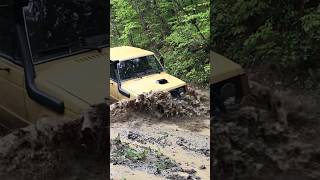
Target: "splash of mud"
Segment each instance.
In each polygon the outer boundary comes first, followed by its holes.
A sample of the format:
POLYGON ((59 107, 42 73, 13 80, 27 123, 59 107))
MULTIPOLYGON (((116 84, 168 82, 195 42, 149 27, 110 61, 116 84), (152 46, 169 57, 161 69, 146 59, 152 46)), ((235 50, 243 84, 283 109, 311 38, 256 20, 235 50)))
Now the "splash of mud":
POLYGON ((172 97, 170 93, 165 91, 156 92, 152 92, 139 95, 136 99, 132 100, 123 100, 113 104, 110 107, 111 121, 119 121, 128 119, 128 116, 132 116, 132 113, 142 115, 148 115, 153 118, 162 119, 160 118, 180 117, 184 117, 201 116, 209 113, 209 108, 201 100, 203 97, 194 90, 190 88, 188 88, 186 93, 183 97, 177 98, 172 97))
POLYGON ((269 179, 285 180, 290 179, 320 179, 320 130, 320 117, 317 112, 307 113, 305 102, 299 102, 304 108, 297 112, 296 105, 282 102, 294 102, 294 97, 286 93, 272 92, 265 93, 266 88, 262 88, 263 92, 256 89, 249 96, 253 103, 245 103, 246 105, 241 108, 219 118, 212 118, 212 133, 213 139, 212 150, 214 159, 213 170, 214 168, 213 178, 231 180, 240 179, 256 179, 260 180, 269 179), (286 113, 286 123, 278 116, 279 112, 286 113), (273 106, 273 98, 278 98, 275 102, 278 106, 273 106), (274 96, 280 94, 282 96, 274 96))
MULTIPOLYGON (((16 130, 0 139, 0 179, 9 180, 22 179, 38 180, 47 179, 61 179, 65 180, 74 179, 106 179, 105 174, 106 163, 105 160, 105 150, 101 149, 100 142, 91 138, 94 137, 101 132, 99 121, 92 117, 87 117, 93 115, 90 109, 84 117, 73 121, 61 119, 57 119, 45 118, 38 121, 35 124, 16 130)), ((101 106, 102 110, 106 112, 106 106, 101 106)), ((99 117, 102 114, 94 114, 99 117)))

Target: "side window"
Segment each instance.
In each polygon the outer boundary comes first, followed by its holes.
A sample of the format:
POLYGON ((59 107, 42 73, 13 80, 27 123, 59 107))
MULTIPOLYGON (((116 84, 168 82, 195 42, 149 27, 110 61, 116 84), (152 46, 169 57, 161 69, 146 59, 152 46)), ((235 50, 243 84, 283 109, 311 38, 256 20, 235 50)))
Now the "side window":
POLYGON ((110 74, 111 72, 110 76, 112 80, 116 81, 117 77, 116 79, 116 63, 115 63, 111 61, 110 66, 110 74))
POLYGON ((6 56, 12 58, 14 57, 14 45, 13 40, 14 42, 14 27, 13 12, 13 8, 11 0, 5 0, 0 2, 0 27, 1 25, 0 32, 0 55, 2 56, 6 56))

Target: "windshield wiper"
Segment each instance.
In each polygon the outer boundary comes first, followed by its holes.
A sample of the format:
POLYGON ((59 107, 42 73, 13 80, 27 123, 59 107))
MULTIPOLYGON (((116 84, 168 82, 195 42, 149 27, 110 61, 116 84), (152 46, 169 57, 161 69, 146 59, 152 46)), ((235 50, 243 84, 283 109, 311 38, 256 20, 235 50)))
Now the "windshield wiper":
POLYGON ((145 74, 158 74, 162 72, 163 71, 151 69, 149 70, 147 70, 145 74))

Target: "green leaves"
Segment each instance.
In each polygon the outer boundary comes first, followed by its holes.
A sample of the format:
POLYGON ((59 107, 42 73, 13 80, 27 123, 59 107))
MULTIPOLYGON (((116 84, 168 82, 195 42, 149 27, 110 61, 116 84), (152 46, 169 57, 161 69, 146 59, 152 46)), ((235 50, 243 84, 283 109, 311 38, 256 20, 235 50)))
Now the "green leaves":
POLYGON ((209 40, 210 33, 209 8, 210 2, 207 0, 187 1, 175 0, 171 1, 163 0, 111 0, 112 7, 111 16, 111 46, 115 46, 128 45, 140 47, 162 55, 165 59, 166 68, 168 72, 188 82, 197 83, 207 83, 210 72, 204 69, 210 65, 208 59, 209 53, 203 50, 202 47, 206 47, 209 40))
POLYGON ((291 1, 287 0, 282 1, 272 0, 234 0, 228 1, 218 0, 214 0, 211 9, 211 18, 212 22, 211 29, 211 49, 227 56, 247 67, 264 63, 271 63, 280 66, 300 67, 313 68, 319 58, 320 28, 320 3, 316 1, 303 1, 295 0, 291 1))
POLYGON ((124 155, 127 158, 131 160, 144 160, 149 152, 148 150, 144 149, 144 151, 142 152, 140 152, 132 148, 129 148, 125 150, 124 155))

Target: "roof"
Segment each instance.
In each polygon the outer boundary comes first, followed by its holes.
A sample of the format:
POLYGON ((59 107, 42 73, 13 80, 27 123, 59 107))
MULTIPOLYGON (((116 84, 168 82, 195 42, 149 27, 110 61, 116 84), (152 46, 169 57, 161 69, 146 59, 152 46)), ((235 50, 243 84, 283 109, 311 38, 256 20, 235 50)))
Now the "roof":
POLYGON ((212 51, 210 51, 210 55, 211 71, 212 72, 211 74, 210 83, 217 83, 224 80, 240 75, 244 74, 245 73, 241 66, 235 63, 229 59, 219 54, 212 51))
POLYGON ((120 60, 118 61, 123 61, 136 58, 150 55, 154 55, 154 53, 150 51, 149 51, 139 48, 128 46, 120 46, 122 47, 118 47, 110 48, 110 60, 113 61, 120 60))

